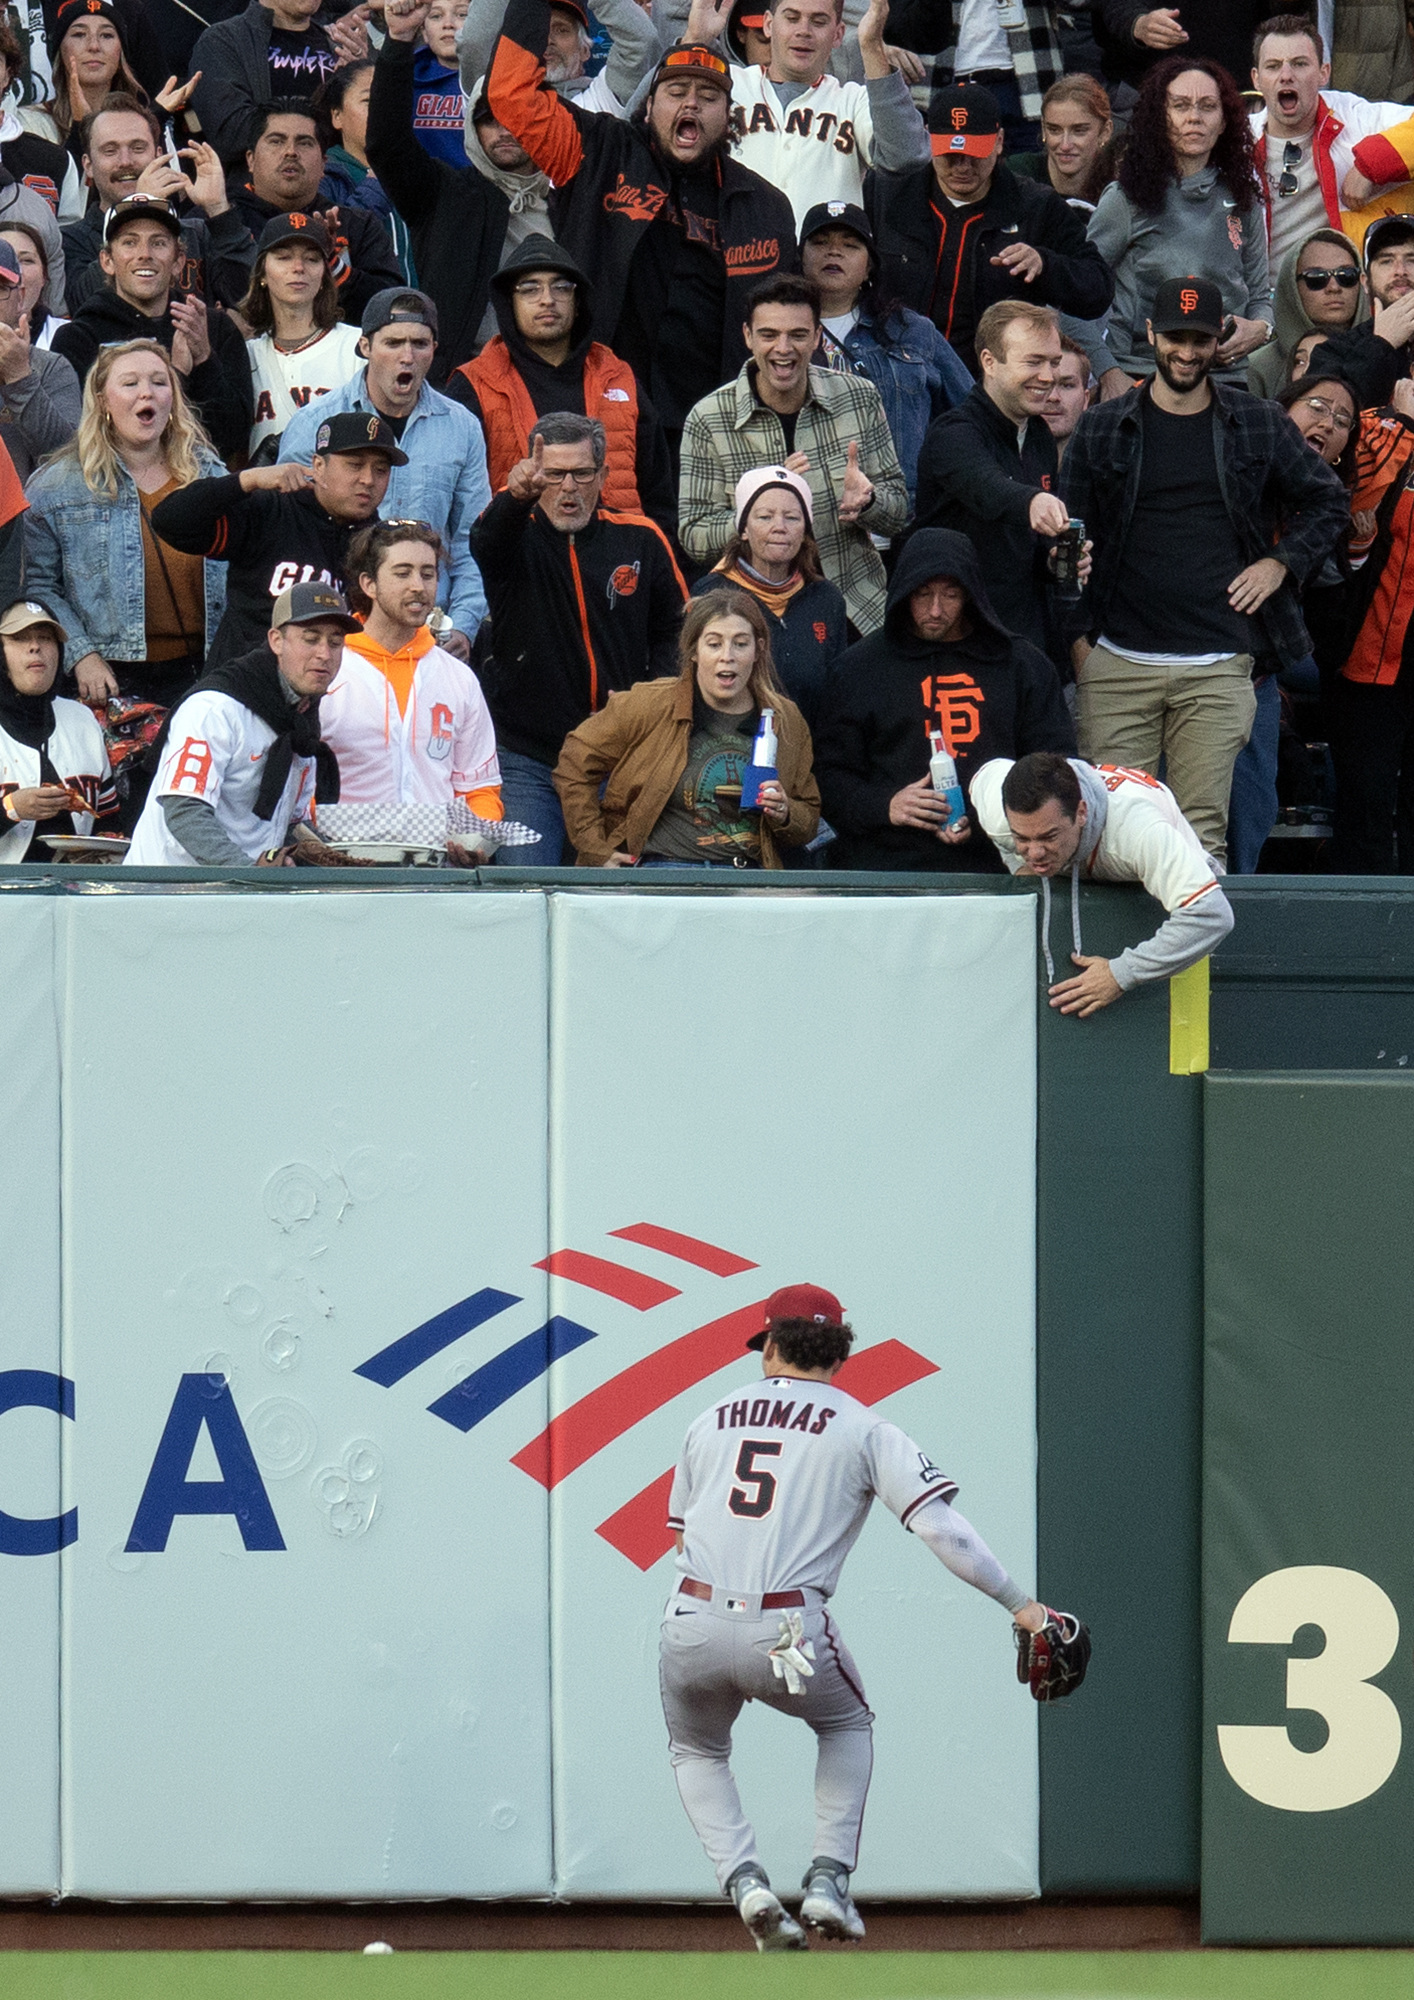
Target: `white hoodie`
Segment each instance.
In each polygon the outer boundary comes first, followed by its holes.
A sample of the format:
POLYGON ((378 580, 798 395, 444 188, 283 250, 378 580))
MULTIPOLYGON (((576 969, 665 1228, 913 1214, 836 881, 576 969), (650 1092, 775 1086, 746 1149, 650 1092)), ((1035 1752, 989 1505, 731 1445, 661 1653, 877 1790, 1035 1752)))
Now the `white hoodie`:
MULTIPOLYGON (((1110 960, 1110 970, 1123 991, 1180 973, 1212 953, 1233 928, 1234 914, 1217 878, 1220 872, 1183 815, 1171 790, 1145 772, 1072 758, 1088 814, 1071 874, 1074 935, 1079 952, 1078 880, 1140 883, 1170 915, 1153 937, 1110 960)), ((979 821, 1014 875, 1023 869, 1002 804, 1002 787, 1012 760, 994 759, 983 766, 971 780, 970 797, 979 821)))

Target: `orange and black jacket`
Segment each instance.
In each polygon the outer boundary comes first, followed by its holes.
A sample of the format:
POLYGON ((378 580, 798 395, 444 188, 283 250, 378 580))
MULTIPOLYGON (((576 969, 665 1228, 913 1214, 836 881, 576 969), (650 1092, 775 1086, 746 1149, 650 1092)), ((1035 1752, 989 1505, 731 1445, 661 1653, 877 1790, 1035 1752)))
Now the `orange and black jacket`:
POLYGON ((676 671, 676 644, 687 590, 666 537, 647 517, 599 509, 585 529, 571 536, 552 526, 540 509, 500 492, 472 529, 471 546, 486 585, 495 656, 482 675, 499 746, 554 767, 567 733, 606 704, 610 692, 676 671))
MULTIPOLYGON (((1351 595, 1353 642, 1341 674, 1357 684, 1390 686, 1400 675, 1414 610, 1414 427, 1391 408, 1363 412, 1356 449, 1355 478, 1350 501, 1352 513, 1375 513, 1375 538, 1355 575, 1351 595)), ((1359 557, 1362 545, 1352 537, 1352 555, 1359 557)))
MULTIPOLYGON (((594 338, 621 352, 615 337, 628 294, 631 262, 646 231, 673 195, 672 177, 653 144, 641 113, 632 121, 585 111, 560 98, 546 83, 543 58, 551 17, 548 0, 510 0, 485 89, 493 114, 516 138, 553 184, 548 208, 556 239, 595 280, 594 338)), ((746 356, 741 337, 749 291, 763 277, 795 265, 794 211, 785 195, 728 155, 720 163, 718 226, 726 270, 720 381, 734 377, 746 356)))

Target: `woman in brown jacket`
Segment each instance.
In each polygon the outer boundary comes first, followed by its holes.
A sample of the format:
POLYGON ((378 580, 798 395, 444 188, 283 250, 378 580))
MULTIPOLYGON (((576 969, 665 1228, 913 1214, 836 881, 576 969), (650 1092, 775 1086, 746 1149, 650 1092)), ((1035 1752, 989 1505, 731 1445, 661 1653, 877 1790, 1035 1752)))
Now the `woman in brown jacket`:
POLYGON ((812 773, 812 747, 807 724, 776 681, 765 620, 755 600, 736 590, 720 589, 691 601, 684 614, 677 678, 641 682, 609 696, 608 705, 567 735, 553 778, 580 866, 693 865, 781 868, 780 846, 801 847, 815 836, 820 796, 812 773), (763 708, 774 711, 779 781, 761 786, 759 813, 740 810, 740 786, 763 708))

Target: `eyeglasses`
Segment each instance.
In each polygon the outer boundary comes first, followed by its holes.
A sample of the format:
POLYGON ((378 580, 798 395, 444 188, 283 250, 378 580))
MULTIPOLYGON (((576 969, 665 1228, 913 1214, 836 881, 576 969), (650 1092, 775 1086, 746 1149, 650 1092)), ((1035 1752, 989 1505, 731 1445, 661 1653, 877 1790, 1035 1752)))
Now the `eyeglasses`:
POLYGON ((1315 396, 1307 396, 1298 400, 1320 415, 1329 418, 1334 428, 1346 434, 1352 429, 1354 422, 1353 417, 1338 409, 1323 399, 1315 396))
POLYGON ((1283 155, 1283 170, 1277 184, 1277 195, 1288 196, 1298 192, 1298 183, 1295 169, 1301 163, 1302 149, 1299 143, 1290 141, 1285 144, 1283 155))
POLYGON ((558 302, 566 302, 574 296, 577 288, 573 281, 566 279, 545 280, 529 279, 516 282, 513 288, 514 296, 526 299, 540 298, 547 290, 552 299, 558 302))
POLYGON ((548 485, 571 483, 579 487, 589 487, 600 475, 600 467, 586 470, 575 470, 557 471, 546 469, 544 475, 548 485))
POLYGON ((404 530, 425 531, 430 534, 437 532, 432 524, 424 520, 396 517, 380 517, 379 525, 404 530))
POLYGON ((1314 291, 1322 291, 1333 283, 1346 292, 1359 284, 1359 271, 1353 266, 1336 269, 1318 270, 1297 273, 1297 282, 1314 291))

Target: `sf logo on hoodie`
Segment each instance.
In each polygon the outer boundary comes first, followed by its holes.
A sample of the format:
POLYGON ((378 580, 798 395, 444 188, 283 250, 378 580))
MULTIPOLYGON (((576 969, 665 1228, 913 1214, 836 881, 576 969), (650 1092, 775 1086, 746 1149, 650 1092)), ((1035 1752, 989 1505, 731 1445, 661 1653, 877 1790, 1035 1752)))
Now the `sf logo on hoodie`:
POLYGON ((964 674, 925 676, 920 684, 925 712, 925 733, 935 729, 940 730, 953 750, 976 741, 980 733, 980 709, 985 699, 985 693, 971 676, 964 674))

